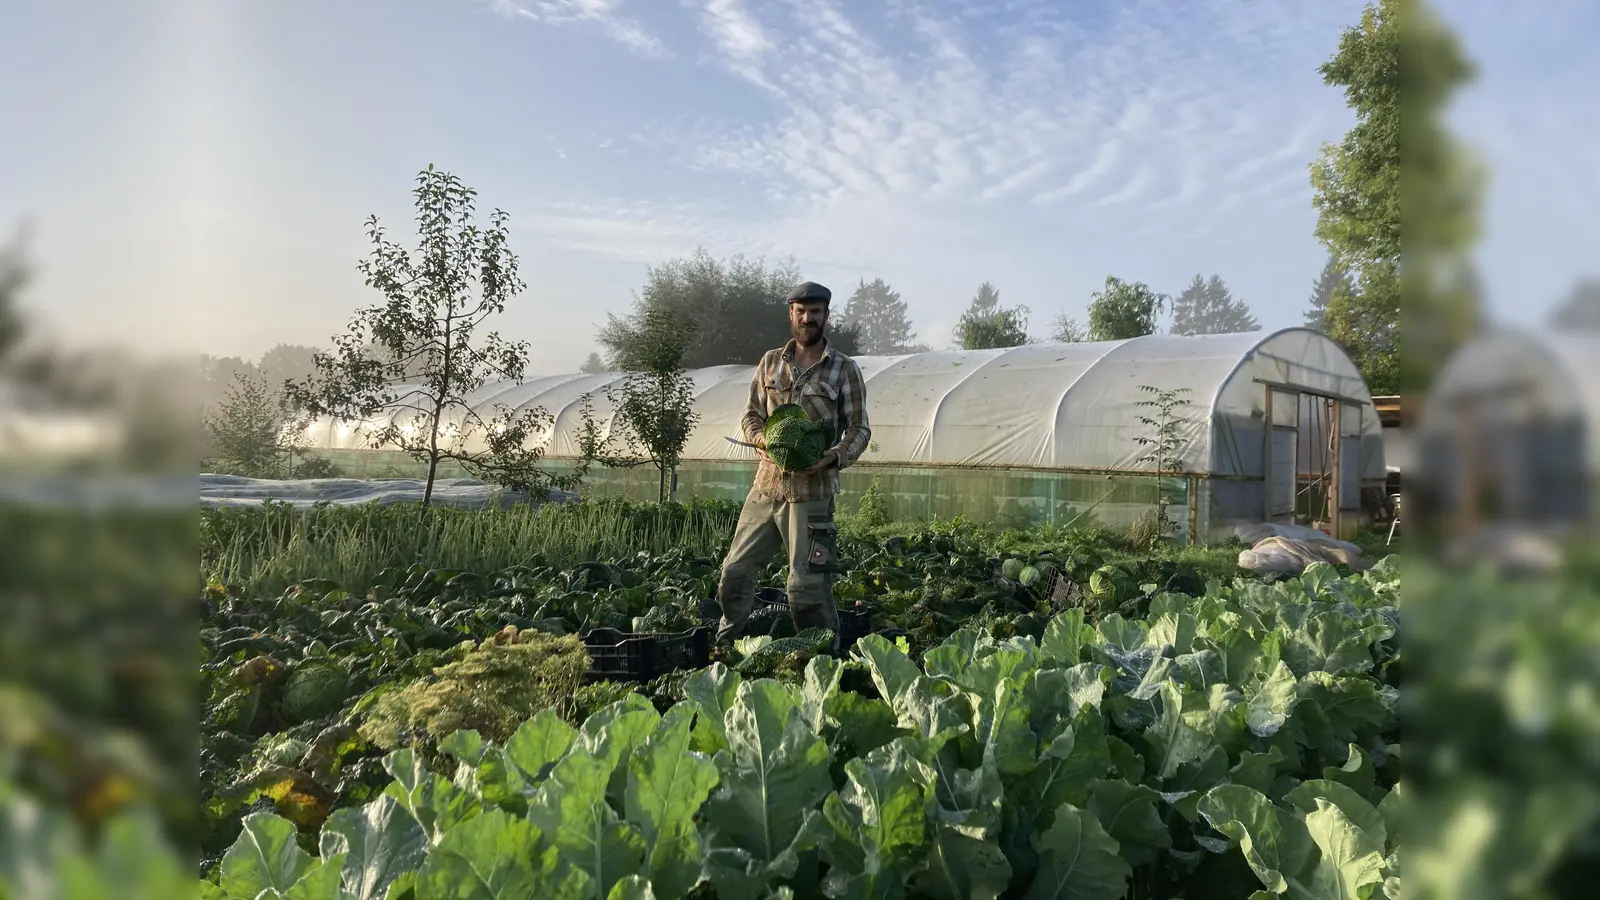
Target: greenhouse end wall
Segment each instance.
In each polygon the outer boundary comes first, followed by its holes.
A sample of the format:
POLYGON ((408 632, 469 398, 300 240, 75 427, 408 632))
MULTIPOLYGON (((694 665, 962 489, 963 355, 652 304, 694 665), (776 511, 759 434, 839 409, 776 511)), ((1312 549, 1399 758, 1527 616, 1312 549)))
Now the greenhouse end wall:
MULTIPOLYGON (((875 484, 891 519, 903 521, 949 520, 955 517, 1003 528, 1029 528, 1040 525, 1096 525, 1123 531, 1156 508, 1158 480, 1154 474, 1115 473, 860 464, 841 471, 840 510, 854 511, 865 492, 875 484)), ((753 462, 690 460, 678 469, 677 497, 742 501, 750 490, 756 467, 753 462)), ((1213 517, 1207 480, 1178 475, 1159 478, 1178 539, 1187 542, 1191 527, 1204 536, 1213 517), (1190 512, 1191 484, 1199 505, 1190 512)), ((649 463, 633 468, 592 468, 578 492, 586 496, 652 500, 658 497, 659 472, 649 463)), ((352 478, 426 477, 426 466, 396 451, 316 450, 352 478)), ((437 475, 441 478, 471 478, 458 463, 442 462, 437 475)), ((573 460, 554 458, 543 463, 552 472, 572 471, 573 460)))

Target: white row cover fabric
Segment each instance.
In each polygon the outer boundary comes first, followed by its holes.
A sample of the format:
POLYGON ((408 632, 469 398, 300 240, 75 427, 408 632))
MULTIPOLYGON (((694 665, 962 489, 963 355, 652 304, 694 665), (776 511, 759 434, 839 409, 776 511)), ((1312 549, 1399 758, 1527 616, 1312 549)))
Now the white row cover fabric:
MULTIPOLYGON (((301 507, 310 507, 322 503, 345 506, 373 504, 382 506, 421 502, 426 493, 426 481, 419 479, 259 479, 222 474, 202 473, 199 477, 200 507, 205 508, 259 506, 271 500, 301 507)), ((434 505, 464 508, 511 507, 518 504, 540 505, 544 502, 517 491, 499 490, 479 480, 439 478, 434 482, 431 501, 434 505)), ((551 491, 548 502, 571 503, 579 499, 577 494, 564 491, 551 491)))
MULTIPOLYGON (((1277 332, 1178 337, 1153 335, 1125 341, 1086 343, 1040 343, 996 350, 928 352, 904 356, 856 358, 866 380, 872 442, 861 463, 1054 469, 1146 470, 1138 458, 1148 451, 1135 440, 1152 434, 1140 417, 1155 417, 1156 409, 1140 405, 1157 398, 1141 386, 1188 391, 1180 397, 1190 405, 1177 409, 1185 468, 1195 474, 1259 477, 1267 381, 1359 401, 1360 479, 1384 478, 1381 426, 1359 371, 1336 343, 1313 331, 1295 327, 1277 332)), ((609 374, 544 377, 516 386, 492 386, 472 398, 484 420, 494 417, 497 404, 524 410, 540 407, 554 417, 554 436, 540 435, 551 457, 576 457, 581 403, 589 395, 597 424, 609 430, 612 412, 603 390, 624 376, 609 374)), ((691 371, 698 421, 682 454, 685 460, 752 459, 753 451, 726 442, 725 437, 739 437, 754 366, 722 366, 691 371)), ((308 434, 313 446, 354 449, 369 446, 358 429, 341 423, 320 422, 308 434)), ((482 438, 468 433, 466 448, 482 447, 482 438)))

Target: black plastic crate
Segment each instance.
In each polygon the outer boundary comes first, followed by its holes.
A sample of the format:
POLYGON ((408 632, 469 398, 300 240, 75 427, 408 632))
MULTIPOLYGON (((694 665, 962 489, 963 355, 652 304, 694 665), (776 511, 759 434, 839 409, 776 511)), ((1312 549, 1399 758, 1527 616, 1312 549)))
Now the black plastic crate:
POLYGON ((673 634, 647 633, 643 634, 624 632, 608 628, 595 628, 583 636, 592 663, 586 678, 590 681, 608 680, 645 682, 679 669, 698 669, 709 665, 711 640, 715 629, 703 625, 684 632, 673 634))
MULTIPOLYGON (((845 606, 836 602, 837 612, 839 619, 839 645, 841 650, 852 645, 858 640, 871 632, 871 607, 864 607, 858 611, 853 605, 845 606)), ((758 589, 755 600, 758 606, 776 606, 788 609, 787 593, 783 588, 768 587, 758 589)))
MULTIPOLYGON (((871 611, 868 607, 859 611, 852 606, 839 606, 836 601, 837 612, 840 620, 839 636, 841 649, 850 646, 857 640, 871 633, 871 611)), ((762 587, 757 589, 753 611, 762 607, 778 607, 788 611, 786 589, 774 587, 762 587)), ((702 622, 714 630, 720 619, 720 610, 716 598, 712 597, 702 603, 702 622)))

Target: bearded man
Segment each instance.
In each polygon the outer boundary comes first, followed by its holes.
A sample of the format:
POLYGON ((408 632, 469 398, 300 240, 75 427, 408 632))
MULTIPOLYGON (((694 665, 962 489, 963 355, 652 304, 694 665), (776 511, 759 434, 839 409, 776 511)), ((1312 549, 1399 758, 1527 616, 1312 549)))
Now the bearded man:
POLYGON ((835 633, 834 649, 838 649, 839 620, 829 578, 838 569, 835 497, 840 490, 839 471, 857 461, 870 442, 864 379, 855 361, 830 346, 826 336, 831 290, 809 280, 796 286, 786 297, 792 338, 782 347, 766 352, 754 372, 742 426, 744 440, 759 447, 760 463, 722 567, 718 598, 722 613, 716 641, 725 643, 738 635, 752 611, 759 573, 779 549, 787 550, 789 569, 786 592, 795 629, 828 628, 835 633), (811 469, 782 472, 765 451, 764 428, 773 409, 788 402, 796 404, 838 440, 811 469))

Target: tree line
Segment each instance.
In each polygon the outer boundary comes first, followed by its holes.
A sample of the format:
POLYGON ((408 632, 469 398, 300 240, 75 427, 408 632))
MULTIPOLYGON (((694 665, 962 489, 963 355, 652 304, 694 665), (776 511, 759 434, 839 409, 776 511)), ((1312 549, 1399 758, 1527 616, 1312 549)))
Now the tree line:
MULTIPOLYGON (((581 369, 587 373, 632 370, 645 332, 641 325, 651 316, 663 316, 686 331, 684 362, 690 368, 730 364, 753 365, 765 351, 788 340, 786 321, 774 312, 778 297, 802 277, 791 261, 770 268, 741 256, 720 262, 701 251, 649 270, 645 286, 628 314, 610 316, 597 335, 603 351, 592 352, 581 369)), ((972 350, 1011 347, 1043 340, 1061 342, 1125 340, 1159 332, 1165 315, 1171 315, 1167 333, 1184 336, 1259 331, 1262 327, 1246 302, 1235 296, 1219 275, 1198 275, 1175 297, 1154 291, 1147 283, 1108 276, 1102 289, 1091 294, 1084 323, 1066 312, 1057 316, 1043 339, 1030 335, 1028 306, 1002 306, 999 289, 991 282, 983 282, 959 318, 946 348, 972 350)), ((838 308, 828 330, 832 345, 851 355, 899 355, 933 350, 928 342, 918 342, 905 297, 879 276, 870 281, 863 278, 838 308)), ((1326 331, 1329 311, 1352 285, 1349 274, 1331 257, 1310 292, 1304 317, 1306 326, 1326 331)))

